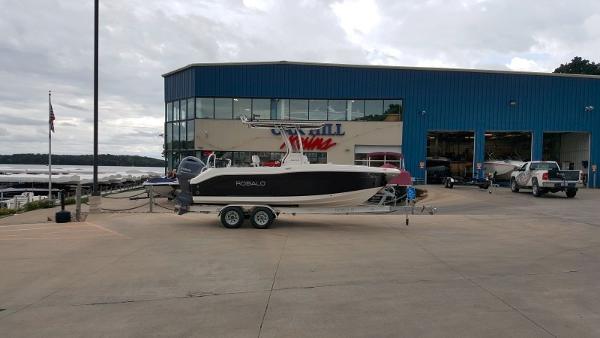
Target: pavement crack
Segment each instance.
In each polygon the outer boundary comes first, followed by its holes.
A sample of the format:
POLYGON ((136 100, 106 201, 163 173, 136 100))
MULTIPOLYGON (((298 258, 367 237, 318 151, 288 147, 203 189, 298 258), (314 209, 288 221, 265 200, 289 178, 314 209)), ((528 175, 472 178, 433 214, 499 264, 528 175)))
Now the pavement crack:
POLYGON ((288 236, 286 235, 281 251, 275 270, 273 277, 271 288, 270 287, 269 293, 263 314, 260 325, 258 335, 257 337, 260 338, 265 318, 269 307, 271 296, 273 292, 276 279, 279 267, 284 254, 285 250, 287 244, 288 236))

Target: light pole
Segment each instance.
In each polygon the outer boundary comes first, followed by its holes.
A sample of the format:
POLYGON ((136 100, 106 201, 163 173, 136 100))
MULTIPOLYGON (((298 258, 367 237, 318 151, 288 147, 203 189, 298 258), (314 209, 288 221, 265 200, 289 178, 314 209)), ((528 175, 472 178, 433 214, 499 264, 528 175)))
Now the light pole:
POLYGON ((94 11, 94 104, 94 133, 93 173, 93 186, 92 195, 99 196, 100 194, 98 187, 98 36, 99 14, 99 0, 95 0, 94 11))

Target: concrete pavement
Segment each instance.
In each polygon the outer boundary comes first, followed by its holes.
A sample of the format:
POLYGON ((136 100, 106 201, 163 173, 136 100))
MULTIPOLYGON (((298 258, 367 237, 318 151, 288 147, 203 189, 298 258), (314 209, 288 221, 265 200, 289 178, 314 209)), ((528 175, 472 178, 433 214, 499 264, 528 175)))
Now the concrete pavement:
MULTIPOLYGON (((600 191, 583 190, 574 200, 557 196, 537 199, 526 193, 513 194, 501 188, 491 194, 476 188, 458 187, 452 190, 429 186, 427 203, 440 207, 438 216, 414 216, 409 227, 404 226, 404 215, 366 216, 281 216, 270 230, 257 230, 249 227, 233 230, 223 229, 214 215, 155 213, 107 213, 89 216, 86 222, 63 224, 45 222, 34 217, 0 219, 0 310, 0 332, 7 337, 44 336, 139 336, 260 337, 551 337, 595 337, 600 336, 600 191)), ((125 202, 110 201, 116 206, 127 206, 125 202)))

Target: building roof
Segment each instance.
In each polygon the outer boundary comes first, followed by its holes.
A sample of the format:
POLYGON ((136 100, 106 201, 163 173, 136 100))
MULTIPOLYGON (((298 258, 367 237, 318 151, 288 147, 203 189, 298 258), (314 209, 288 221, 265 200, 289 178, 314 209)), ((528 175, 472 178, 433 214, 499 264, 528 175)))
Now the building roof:
POLYGON ((595 75, 579 74, 552 73, 538 72, 529 72, 498 70, 472 69, 464 68, 447 68, 425 67, 398 66, 378 65, 365 65, 347 64, 327 63, 309 62, 287 61, 260 61, 256 62, 235 62, 213 63, 193 63, 166 73, 161 76, 167 77, 185 70, 196 67, 238 66, 267 65, 299 65, 325 67, 358 68, 368 69, 372 68, 377 69, 395 69, 404 70, 427 71, 450 72, 461 72, 476 73, 497 74, 526 75, 541 76, 562 77, 583 78, 600 79, 600 76, 595 75))

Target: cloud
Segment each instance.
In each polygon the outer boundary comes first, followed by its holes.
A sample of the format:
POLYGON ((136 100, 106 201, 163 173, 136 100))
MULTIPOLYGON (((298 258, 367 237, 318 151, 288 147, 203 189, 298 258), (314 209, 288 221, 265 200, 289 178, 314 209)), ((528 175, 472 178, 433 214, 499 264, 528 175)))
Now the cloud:
MULTIPOLYGON (((100 153, 136 154, 160 157, 163 140, 158 135, 163 132, 163 81, 161 74, 194 62, 263 61, 281 60, 319 62, 549 71, 577 55, 588 58, 600 55, 600 1, 580 0, 576 5, 561 0, 535 1, 503 0, 434 0, 420 1, 398 0, 307 0, 295 1, 255 0, 130 0, 126 1, 100 1, 100 84, 99 101, 100 153)), ((0 153, 29 152, 47 147, 48 89, 52 91, 57 130, 53 137, 53 148, 59 153, 92 153, 93 2, 66 0, 2 0, 0 6, 3 18, 0 22, 0 133, 0 153)))

